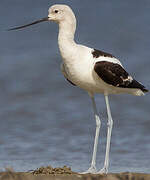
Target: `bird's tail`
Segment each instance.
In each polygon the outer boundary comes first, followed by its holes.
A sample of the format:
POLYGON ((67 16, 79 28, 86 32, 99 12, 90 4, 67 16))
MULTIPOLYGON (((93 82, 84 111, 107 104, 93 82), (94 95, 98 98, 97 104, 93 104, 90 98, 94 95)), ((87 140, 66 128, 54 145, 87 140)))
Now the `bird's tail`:
POLYGON ((130 89, 131 87, 133 91, 132 91, 134 95, 138 96, 142 96, 146 94, 145 93, 149 91, 149 90, 144 87, 146 86, 144 86, 140 83, 134 79, 132 81, 128 86, 130 89))
POLYGON ((135 88, 140 90, 144 93, 148 92, 149 90, 145 88, 146 87, 142 85, 142 84, 135 80, 133 80, 130 84, 130 88, 135 88))
POLYGON ((142 90, 144 93, 149 92, 149 90, 144 87, 142 90))

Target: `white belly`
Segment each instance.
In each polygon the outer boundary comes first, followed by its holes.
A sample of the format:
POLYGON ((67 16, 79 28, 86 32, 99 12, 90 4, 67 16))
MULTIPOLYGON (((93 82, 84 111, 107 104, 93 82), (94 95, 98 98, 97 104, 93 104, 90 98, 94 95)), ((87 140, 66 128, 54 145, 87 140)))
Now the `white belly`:
POLYGON ((81 88, 89 92, 94 93, 103 93, 106 87, 105 88, 105 83, 97 76, 93 69, 94 67, 95 62, 91 63, 90 61, 78 61, 78 62, 70 64, 63 64, 64 68, 63 71, 64 76, 76 85, 81 88), (64 73, 65 71, 65 75, 64 73))

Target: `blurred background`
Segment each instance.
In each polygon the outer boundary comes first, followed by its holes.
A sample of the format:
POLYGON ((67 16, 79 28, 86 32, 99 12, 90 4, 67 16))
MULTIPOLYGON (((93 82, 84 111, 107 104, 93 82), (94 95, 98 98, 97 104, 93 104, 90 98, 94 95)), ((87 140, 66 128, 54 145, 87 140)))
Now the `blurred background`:
MULTIPOLYGON (((37 168, 41 166, 51 165, 55 167, 66 165, 71 166, 73 171, 83 171, 89 168, 92 154, 95 131, 95 122, 92 109, 91 102, 86 92, 78 88, 71 85, 64 78, 61 73, 60 68, 61 59, 58 48, 57 42, 58 28, 56 24, 51 22, 46 22, 18 31, 13 31, 9 32, 4 29, 22 25, 47 16, 48 7, 57 3, 64 3, 71 6, 76 15, 78 23, 77 26, 76 41, 89 46, 111 53, 120 59, 124 66, 131 75, 150 89, 150 77, 149 73, 150 65, 150 0, 128 0, 124 1, 118 0, 111 1, 107 0, 38 0, 1 0, 0 5, 0 170, 4 170, 5 167, 11 167, 17 171, 25 171, 37 168)), ((112 135, 110 159, 110 172, 134 171, 135 172, 149 172, 150 168, 150 95, 148 94, 143 97, 136 97, 129 95, 114 95, 110 96, 111 107, 114 124, 112 135)), ((102 123, 97 158, 97 167, 102 168, 104 160, 106 140, 106 127, 107 117, 105 104, 103 95, 96 95, 96 100, 102 123)))

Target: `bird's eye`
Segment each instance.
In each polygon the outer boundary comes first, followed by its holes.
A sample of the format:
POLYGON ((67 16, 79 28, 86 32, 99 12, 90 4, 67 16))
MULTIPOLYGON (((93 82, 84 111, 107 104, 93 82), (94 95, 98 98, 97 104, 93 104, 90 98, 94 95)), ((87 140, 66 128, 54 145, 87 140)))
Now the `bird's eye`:
POLYGON ((53 11, 56 13, 58 13, 58 10, 53 11))

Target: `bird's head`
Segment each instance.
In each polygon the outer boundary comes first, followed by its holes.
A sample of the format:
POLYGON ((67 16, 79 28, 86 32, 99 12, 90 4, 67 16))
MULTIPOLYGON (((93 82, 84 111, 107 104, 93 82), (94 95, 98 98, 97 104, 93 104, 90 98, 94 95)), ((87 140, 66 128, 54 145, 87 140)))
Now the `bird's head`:
POLYGON ((38 23, 46 21, 53 21, 59 24, 64 23, 62 22, 66 22, 70 24, 76 24, 76 19, 74 14, 72 10, 69 6, 60 4, 56 4, 56 5, 51 6, 48 11, 48 17, 43 18, 39 20, 32 22, 32 23, 17 27, 8 29, 9 30, 15 30, 24 28, 38 23))
POLYGON ((48 17, 49 20, 54 21, 58 23, 60 23, 64 21, 66 21, 72 17, 74 16, 74 14, 69 6, 65 5, 54 5, 50 7, 48 11, 49 12, 48 17))

